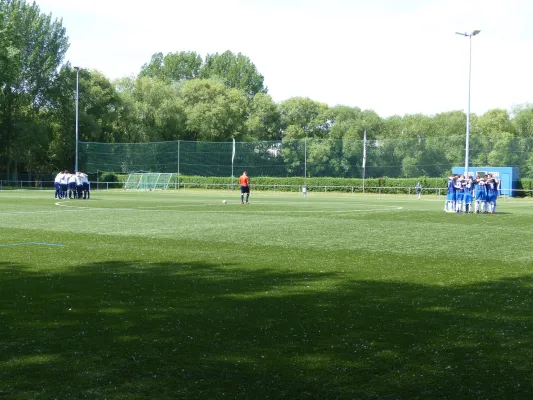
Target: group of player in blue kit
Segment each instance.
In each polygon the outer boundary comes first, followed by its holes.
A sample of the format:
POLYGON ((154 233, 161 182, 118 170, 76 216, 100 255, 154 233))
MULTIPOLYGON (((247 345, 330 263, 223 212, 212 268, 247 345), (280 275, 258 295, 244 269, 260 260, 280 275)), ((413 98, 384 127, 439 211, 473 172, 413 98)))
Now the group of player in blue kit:
POLYGON ((448 178, 447 195, 444 210, 445 212, 468 213, 473 213, 496 214, 496 204, 500 187, 500 181, 495 178, 491 173, 482 177, 478 175, 475 179, 472 177, 465 178, 465 175, 453 175, 448 178), (472 210, 472 203, 474 203, 474 210, 472 210))
POLYGON ((55 192, 54 198, 59 199, 90 199, 90 183, 87 174, 81 172, 77 172, 73 174, 66 170, 58 173, 55 178, 54 182, 55 192))

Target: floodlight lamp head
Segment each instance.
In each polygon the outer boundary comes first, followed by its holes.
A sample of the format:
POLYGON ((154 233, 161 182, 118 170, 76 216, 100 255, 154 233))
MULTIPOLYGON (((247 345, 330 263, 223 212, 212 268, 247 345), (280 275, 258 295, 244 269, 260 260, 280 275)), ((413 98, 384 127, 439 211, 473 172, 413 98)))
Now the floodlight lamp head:
POLYGON ((480 30, 474 30, 471 35, 474 36, 480 33, 480 30))
POLYGON ((80 67, 78 66, 74 66, 73 68, 78 71, 80 70, 80 67))

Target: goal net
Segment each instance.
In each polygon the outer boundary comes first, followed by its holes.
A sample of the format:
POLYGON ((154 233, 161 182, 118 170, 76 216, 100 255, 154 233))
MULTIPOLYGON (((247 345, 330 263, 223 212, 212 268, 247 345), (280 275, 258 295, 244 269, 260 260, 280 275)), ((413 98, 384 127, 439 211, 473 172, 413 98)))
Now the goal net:
POLYGON ((124 185, 124 189, 151 190, 161 189, 166 190, 170 184, 173 174, 169 173, 130 173, 124 185))

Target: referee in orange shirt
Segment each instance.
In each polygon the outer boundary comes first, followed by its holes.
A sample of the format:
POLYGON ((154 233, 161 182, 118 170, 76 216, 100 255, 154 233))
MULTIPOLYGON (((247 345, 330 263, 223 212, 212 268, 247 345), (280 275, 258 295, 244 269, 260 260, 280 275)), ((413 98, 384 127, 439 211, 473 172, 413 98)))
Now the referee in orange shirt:
POLYGON ((248 204, 248 200, 250 192, 249 184, 250 182, 249 178, 246 171, 245 170, 239 178, 238 181, 240 185, 241 191, 241 204, 245 204, 244 201, 244 194, 246 194, 246 204, 248 204))

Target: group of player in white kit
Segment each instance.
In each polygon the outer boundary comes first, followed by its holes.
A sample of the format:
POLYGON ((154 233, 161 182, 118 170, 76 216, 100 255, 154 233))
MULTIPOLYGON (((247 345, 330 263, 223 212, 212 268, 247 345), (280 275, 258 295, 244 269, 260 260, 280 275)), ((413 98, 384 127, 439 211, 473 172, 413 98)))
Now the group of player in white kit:
POLYGON ((81 172, 77 172, 73 174, 66 170, 58 173, 55 178, 54 182, 55 192, 54 198, 59 199, 90 199, 90 183, 87 174, 81 172))
POLYGON ((448 178, 447 195, 444 210, 445 212, 468 213, 477 213, 492 214, 496 213, 496 204, 500 187, 500 181, 495 178, 491 173, 482 177, 478 175, 475 179, 471 177, 467 178, 463 175, 453 175, 448 178), (474 203, 474 211, 472 211, 472 203, 474 203))

